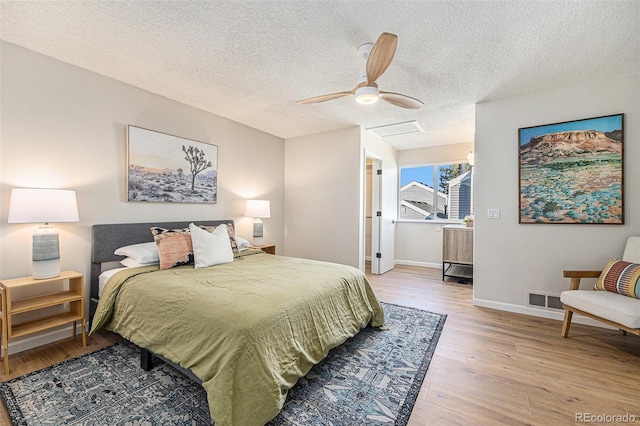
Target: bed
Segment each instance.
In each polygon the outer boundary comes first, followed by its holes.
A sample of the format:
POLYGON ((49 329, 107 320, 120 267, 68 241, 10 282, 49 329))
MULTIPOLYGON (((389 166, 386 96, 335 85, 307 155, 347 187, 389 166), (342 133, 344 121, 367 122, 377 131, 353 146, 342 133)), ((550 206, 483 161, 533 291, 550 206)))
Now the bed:
MULTIPOLYGON (((118 247, 152 241, 151 226, 169 229, 187 228, 190 222, 164 222, 157 223, 93 225, 92 232, 91 313, 91 333, 103 328, 115 332, 143 349, 154 353, 195 375, 206 389, 211 417, 219 425, 263 425, 277 415, 285 401, 288 390, 332 349, 367 326, 381 327, 385 321, 382 308, 365 277, 359 270, 345 265, 272 255, 254 249, 236 253, 233 262, 202 268, 186 265, 162 270, 156 265, 125 268, 113 274, 101 292, 98 280, 106 263, 123 260, 113 253, 118 247)), ((234 224, 228 221, 195 221, 199 225, 215 227, 221 224, 234 224)))

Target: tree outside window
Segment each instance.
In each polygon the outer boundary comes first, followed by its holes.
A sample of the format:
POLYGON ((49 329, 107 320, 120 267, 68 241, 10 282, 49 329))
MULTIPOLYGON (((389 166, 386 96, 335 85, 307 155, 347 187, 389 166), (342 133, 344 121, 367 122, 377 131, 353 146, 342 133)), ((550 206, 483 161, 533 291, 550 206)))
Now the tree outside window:
POLYGON ((399 198, 400 202, 399 211, 399 218, 409 220, 461 220, 467 215, 472 214, 472 199, 473 177, 469 163, 458 163, 456 164, 432 165, 416 167, 406 167, 400 169, 400 180, 401 184, 399 198))

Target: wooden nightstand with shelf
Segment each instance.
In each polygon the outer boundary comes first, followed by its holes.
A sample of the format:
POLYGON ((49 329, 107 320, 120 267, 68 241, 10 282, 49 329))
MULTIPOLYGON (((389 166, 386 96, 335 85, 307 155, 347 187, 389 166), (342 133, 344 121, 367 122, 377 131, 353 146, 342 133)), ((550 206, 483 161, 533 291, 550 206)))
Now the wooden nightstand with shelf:
POLYGON ((276 254, 276 245, 274 244, 263 244, 259 245, 251 246, 251 248, 259 249, 265 252, 266 253, 274 255, 276 254))
POLYGON ((76 338, 76 323, 81 321, 83 347, 86 347, 86 326, 84 294, 84 275, 71 271, 62 271, 58 277, 46 279, 36 279, 29 277, 1 280, 0 285, 2 293, 2 338, 4 353, 5 374, 9 374, 8 355, 8 339, 14 338, 39 332, 70 323, 73 323, 73 338, 76 338), (12 291, 17 289, 65 280, 69 283, 67 290, 49 292, 45 294, 14 301, 12 299, 12 291), (45 317, 13 325, 13 316, 46 308, 62 305, 69 303, 69 310, 45 317))

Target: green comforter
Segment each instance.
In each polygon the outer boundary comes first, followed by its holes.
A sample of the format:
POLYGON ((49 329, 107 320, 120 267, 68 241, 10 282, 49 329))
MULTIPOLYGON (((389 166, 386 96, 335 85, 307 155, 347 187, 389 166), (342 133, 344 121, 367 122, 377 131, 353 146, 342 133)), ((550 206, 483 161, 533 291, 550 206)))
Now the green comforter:
POLYGON ((263 254, 236 257, 235 262, 199 269, 188 266, 159 271, 157 266, 133 268, 115 274, 104 289, 93 322, 91 333, 103 327, 188 369, 201 379, 207 394, 211 416, 218 425, 262 425, 277 415, 284 404, 288 390, 332 349, 367 326, 381 327, 384 321, 382 308, 363 274, 355 268, 343 265, 263 254))

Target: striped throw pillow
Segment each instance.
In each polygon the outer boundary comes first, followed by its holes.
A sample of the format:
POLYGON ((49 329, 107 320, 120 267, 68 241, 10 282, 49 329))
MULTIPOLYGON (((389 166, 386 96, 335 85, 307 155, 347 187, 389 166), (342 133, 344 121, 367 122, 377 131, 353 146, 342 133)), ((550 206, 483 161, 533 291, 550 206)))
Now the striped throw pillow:
POLYGON ((611 259, 600 275, 594 289, 618 293, 626 296, 640 299, 640 264, 636 264, 615 259, 611 259))

